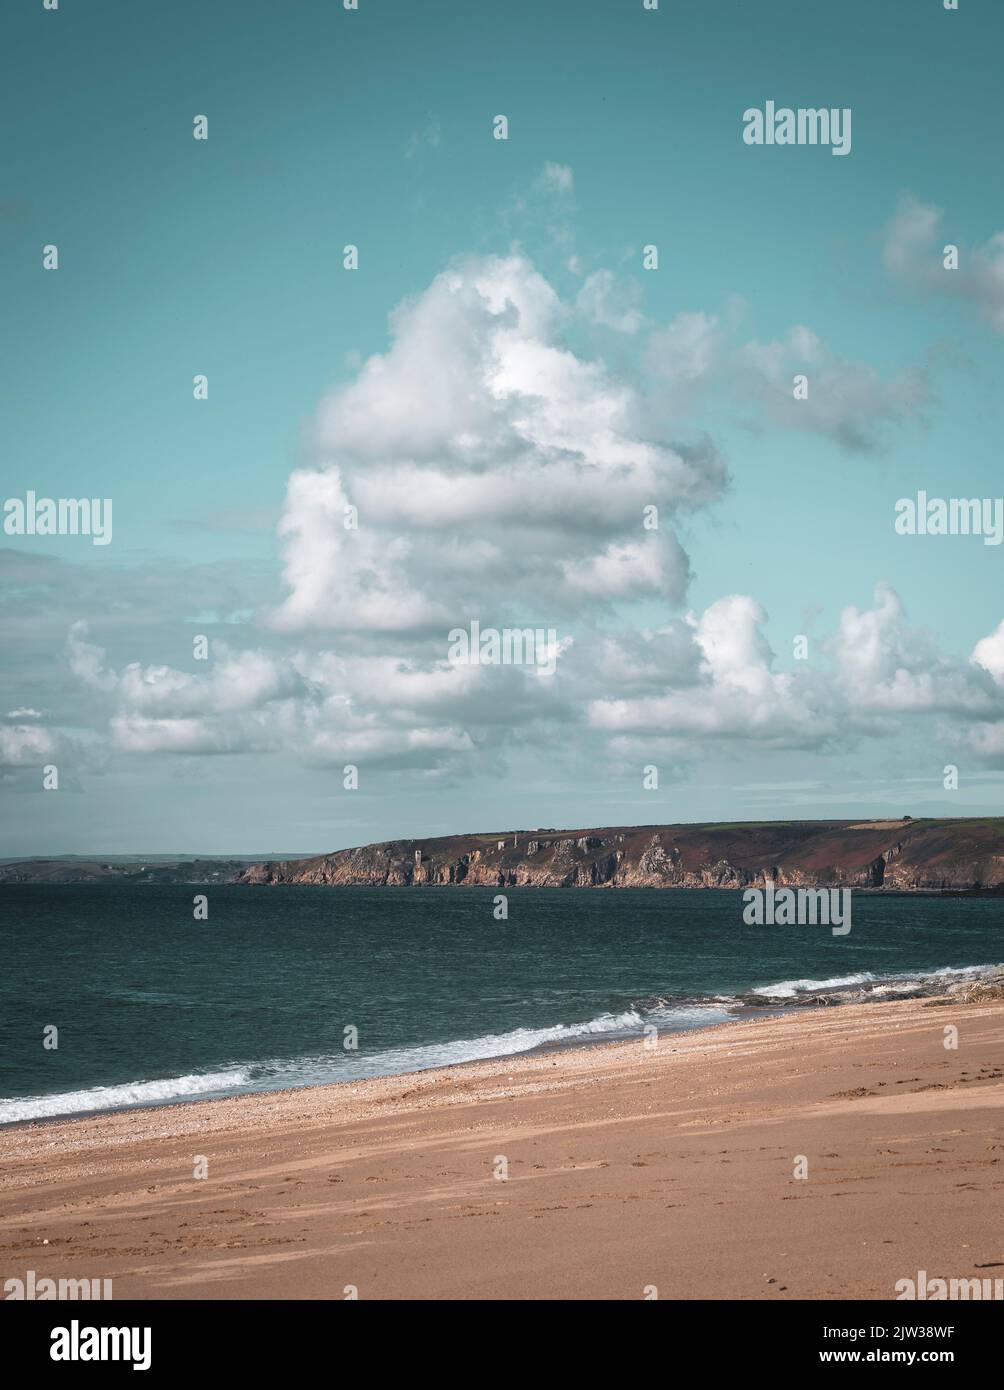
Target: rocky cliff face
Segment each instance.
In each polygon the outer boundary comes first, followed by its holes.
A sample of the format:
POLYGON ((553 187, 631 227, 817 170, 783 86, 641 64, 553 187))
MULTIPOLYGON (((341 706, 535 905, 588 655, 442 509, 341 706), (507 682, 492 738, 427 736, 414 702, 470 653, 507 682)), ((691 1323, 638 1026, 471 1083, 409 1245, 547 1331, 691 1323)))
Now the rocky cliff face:
POLYGON ((584 831, 533 830, 375 844, 305 860, 271 862, 250 866, 235 881, 248 884, 388 885, 392 886, 473 885, 488 887, 565 887, 744 888, 749 886, 842 887, 897 890, 1004 890, 1004 818, 963 820, 789 822, 604 828, 584 831))

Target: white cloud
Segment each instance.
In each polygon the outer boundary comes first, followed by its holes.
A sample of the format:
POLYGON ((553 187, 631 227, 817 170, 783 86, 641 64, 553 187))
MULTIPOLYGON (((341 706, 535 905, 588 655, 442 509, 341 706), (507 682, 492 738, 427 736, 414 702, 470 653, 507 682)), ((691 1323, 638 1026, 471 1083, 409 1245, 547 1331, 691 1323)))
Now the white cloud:
POLYGON ((884 378, 870 365, 839 357, 811 330, 798 324, 784 338, 767 343, 751 341, 741 350, 740 365, 750 377, 746 387, 776 426, 825 435, 849 451, 872 452, 882 445, 882 427, 915 419, 931 397, 924 372, 915 367, 884 378), (807 399, 794 398, 794 376, 803 374, 807 379, 807 399))
MULTIPOLYGON (((941 654, 931 637, 908 627, 895 591, 880 583, 869 608, 844 608, 831 639, 817 644, 819 664, 796 662, 793 671, 780 671, 766 635, 767 614, 752 596, 735 593, 654 631, 583 632, 574 643, 562 636, 554 676, 544 681, 533 668, 453 666, 435 636, 416 643, 417 656, 302 650, 278 657, 256 649, 237 653, 217 643, 209 669, 194 673, 130 662, 119 674, 109 669, 103 652, 76 629, 70 639, 80 680, 107 703, 111 746, 126 754, 208 754, 274 751, 308 762, 366 761, 367 765, 430 770, 461 766, 520 736, 551 739, 555 730, 583 724, 576 747, 630 759, 642 756, 693 757, 727 739, 731 746, 818 749, 863 738, 885 737, 950 715, 938 741, 965 745, 980 758, 994 762, 1004 746, 1004 623, 975 646, 971 662, 955 661, 941 654)), ((5 756, 16 765, 39 760, 53 746, 46 732, 28 724, 6 732, 5 756)), ((612 571, 573 573, 568 582, 617 590, 619 565, 633 569, 636 560, 613 553, 605 558, 612 571)), ((639 580, 633 573, 623 586, 635 593, 639 580)))
MULTIPOLYGON (((365 755, 370 763, 432 768, 474 751, 475 744, 463 724, 519 717, 521 709, 540 701, 523 671, 506 671, 493 716, 489 674, 484 669, 453 667, 445 660, 426 667, 389 658, 344 658, 331 653, 294 652, 278 657, 257 649, 235 652, 223 643, 214 643, 207 669, 189 673, 161 665, 130 663, 119 673, 109 669, 103 649, 85 640, 85 631, 78 624, 67 640, 79 680, 106 699, 111 747, 123 753, 193 755, 281 751, 304 761, 325 762, 365 755)), ((30 753, 35 747, 20 740, 30 753)))
MULTIPOLYGON (((351 379, 321 402, 315 429, 316 464, 291 473, 279 530, 285 591, 255 649, 214 644, 211 661, 188 670, 132 661, 116 671, 80 623, 69 630, 69 667, 105 715, 111 748, 130 755, 276 752, 308 762, 353 762, 439 774, 496 754, 506 742, 547 742, 574 725, 584 754, 655 752, 682 759, 719 744, 817 749, 951 714, 959 738, 992 757, 1004 711, 1004 625, 977 645, 968 664, 944 657, 930 638, 907 627, 899 597, 881 584, 869 609, 845 608, 820 661, 781 671, 767 638, 767 615, 753 596, 734 593, 650 632, 633 630, 631 603, 683 604, 691 565, 672 524, 675 514, 716 502, 725 487, 725 466, 711 440, 681 444, 673 420, 677 405, 707 389, 736 391, 782 427, 809 429, 854 450, 877 448, 883 425, 915 416, 927 391, 919 373, 886 377, 837 355, 810 329, 798 325, 774 342, 743 341, 735 305, 725 315, 683 314, 650 335, 643 355, 658 384, 654 400, 620 364, 625 338, 643 326, 634 291, 604 272, 592 275, 569 305, 524 256, 460 260, 392 313, 388 349, 355 365, 351 379), (448 631, 477 617, 485 626, 556 627, 559 654, 553 679, 531 669, 451 666, 446 657, 448 631), (791 399, 791 375, 809 374, 809 401, 791 399), (612 344, 613 361, 583 352, 582 339, 612 344), (644 530, 645 508, 658 508, 660 531, 644 530)), ((571 193, 558 166, 549 166, 552 191, 571 193)))
POLYGON ((755 599, 737 594, 712 603, 701 616, 687 619, 698 658, 698 682, 684 689, 630 699, 598 699, 589 706, 590 724, 611 734, 650 734, 658 737, 687 735, 705 738, 744 738, 795 746, 818 744, 833 731, 823 685, 812 677, 797 677, 772 671, 774 658, 763 632, 766 615, 755 599))
POLYGON ((998 685, 1004 685, 1004 619, 993 632, 977 642, 971 655, 971 660, 989 672, 998 685))
POLYGON ((115 715, 110 725, 115 746, 125 753, 144 754, 161 753, 202 754, 226 751, 228 745, 202 720, 187 718, 145 718, 138 715, 115 715))
MULTIPOLYGON (((405 535, 389 536, 364 522, 354 530, 346 527, 348 501, 337 466, 322 472, 299 470, 291 474, 279 534, 284 540, 284 579, 291 592, 272 617, 272 625, 282 631, 304 631, 313 628, 370 631, 396 631, 448 622, 450 612, 421 595, 406 568, 412 546, 405 535)), ((373 501, 379 507, 379 486, 373 501)))
POLYGON ((639 308, 640 288, 637 281, 616 275, 608 270, 601 270, 588 275, 576 299, 576 309, 593 323, 627 334, 634 334, 644 325, 645 319, 639 308))
MULTIPOLYGON (((989 763, 1000 765, 1004 760, 1004 710, 1002 718, 979 722, 967 731, 966 741, 979 758, 989 763)), ((995 630, 975 644, 971 657, 972 663, 989 675, 999 689, 1004 690, 1004 619, 995 630)))
POLYGON ((689 566, 687 558, 675 536, 669 534, 665 537, 652 533, 643 540, 609 544, 602 553, 581 561, 562 562, 567 587, 571 592, 598 599, 617 599, 650 593, 675 606, 683 600, 689 578, 689 566))
POLYGON ((562 195, 571 195, 574 187, 574 178, 572 170, 569 166, 547 160, 537 181, 538 189, 548 193, 562 195))
POLYGON ((905 625, 902 605, 897 594, 885 583, 875 588, 873 608, 861 611, 851 605, 842 611, 837 634, 828 647, 835 664, 837 679, 852 710, 888 714, 945 712, 964 716, 990 712, 994 706, 994 697, 986 681, 974 678, 973 668, 941 658, 932 638, 905 625))
MULTIPOLYGON (((392 315, 390 349, 365 361, 355 379, 322 404, 317 444, 326 466, 292 475, 281 527, 288 595, 273 619, 282 630, 408 631, 452 624, 464 614, 497 615, 500 595, 519 623, 542 620, 541 600, 554 607, 570 603, 612 564, 623 598, 651 591, 657 548, 643 545, 643 508, 654 503, 667 526, 675 508, 698 506, 721 495, 725 468, 711 444, 683 450, 653 427, 645 401, 632 386, 610 374, 602 361, 580 357, 561 338, 568 311, 545 279, 520 257, 467 259, 444 273, 392 315), (358 507, 359 530, 345 531, 344 510, 358 507), (464 559, 465 554, 482 558, 483 567, 464 559)), ((663 577, 675 594, 685 587, 688 562, 679 544, 668 538, 660 551, 663 577)))
MULTIPOLYGON (((824 670, 798 664, 792 674, 774 671, 774 656, 763 632, 767 614, 752 597, 737 594, 713 603, 701 616, 687 619, 693 645, 700 655, 696 680, 682 688, 624 698, 608 696, 591 701, 588 714, 592 727, 617 735, 724 737, 792 746, 818 747, 834 739, 893 732, 903 718, 952 714, 962 732, 970 726, 984 730, 979 736, 989 747, 991 721, 1004 715, 1004 694, 995 691, 979 667, 954 662, 940 654, 931 638, 906 626, 901 602, 889 585, 876 586, 873 607, 863 610, 850 606, 842 611, 835 636, 824 646, 832 664, 824 670)), ((1000 630, 976 646, 984 661, 998 662, 1003 659, 1000 630)), ((690 673, 694 662, 676 660, 690 673)))
POLYGON ((95 690, 109 691, 115 688, 117 677, 104 668, 104 651, 86 640, 87 625, 83 620, 73 623, 66 642, 71 671, 86 685, 95 690))
POLYGON ((11 725, 0 725, 0 766, 7 768, 23 767, 47 762, 55 756, 58 742, 49 731, 35 724, 15 724, 11 725))
POLYGON ((961 244, 957 233, 946 229, 943 209, 924 203, 911 194, 901 196, 896 212, 886 227, 883 256, 886 269, 895 277, 923 293, 953 296, 971 302, 995 331, 1004 333, 1004 230, 996 232, 984 244, 968 249, 961 244), (950 244, 958 246, 960 255, 958 269, 946 269, 944 262, 944 250, 950 244))
POLYGON ((887 270, 897 276, 911 277, 919 274, 925 278, 938 272, 945 273, 940 255, 935 257, 934 244, 936 232, 943 215, 942 210, 923 203, 911 194, 903 194, 900 199, 896 212, 887 225, 883 248, 883 262, 887 270))
POLYGON ((648 350, 649 369, 672 386, 689 388, 707 381, 720 362, 726 342, 726 333, 718 318, 701 312, 681 312, 664 328, 654 330, 649 339, 648 350))
POLYGON ((681 313, 665 327, 652 330, 646 348, 646 365, 674 410, 688 410, 705 394, 716 389, 747 407, 752 406, 775 427, 821 435, 850 451, 868 453, 880 449, 888 426, 916 421, 931 396, 925 372, 913 367, 885 377, 869 364, 840 357, 815 332, 803 325, 794 325, 782 338, 766 342, 741 337, 742 306, 736 301, 724 319, 703 313, 681 313), (795 399, 795 375, 807 377, 807 398, 795 399))

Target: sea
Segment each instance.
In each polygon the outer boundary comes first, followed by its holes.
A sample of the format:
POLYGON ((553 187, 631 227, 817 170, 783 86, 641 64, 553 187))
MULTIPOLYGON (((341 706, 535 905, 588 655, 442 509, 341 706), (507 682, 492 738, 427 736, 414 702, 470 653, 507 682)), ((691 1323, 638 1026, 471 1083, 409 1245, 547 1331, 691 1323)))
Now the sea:
POLYGON ((508 918, 498 921, 495 889, 99 884, 0 886, 0 1124, 368 1078, 532 1051, 721 1023, 759 1011, 920 994, 979 975, 1002 959, 1003 899, 854 893, 851 932, 835 937, 827 926, 745 925, 741 892, 722 890, 511 889, 506 893, 508 918), (196 917, 195 895, 206 894, 208 916, 196 917))

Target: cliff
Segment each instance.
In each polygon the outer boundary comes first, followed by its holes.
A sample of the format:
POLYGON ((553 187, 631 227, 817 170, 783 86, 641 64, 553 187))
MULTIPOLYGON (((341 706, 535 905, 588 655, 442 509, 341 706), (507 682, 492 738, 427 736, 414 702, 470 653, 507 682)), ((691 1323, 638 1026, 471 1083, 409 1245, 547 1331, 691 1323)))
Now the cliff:
POLYGON ((302 860, 269 862, 248 866, 235 879, 244 884, 386 885, 478 885, 488 887, 565 887, 740 888, 766 884, 812 887, 828 886, 906 891, 1004 891, 1004 818, 910 820, 891 821, 809 821, 598 828, 583 830, 536 829, 375 844, 302 860))

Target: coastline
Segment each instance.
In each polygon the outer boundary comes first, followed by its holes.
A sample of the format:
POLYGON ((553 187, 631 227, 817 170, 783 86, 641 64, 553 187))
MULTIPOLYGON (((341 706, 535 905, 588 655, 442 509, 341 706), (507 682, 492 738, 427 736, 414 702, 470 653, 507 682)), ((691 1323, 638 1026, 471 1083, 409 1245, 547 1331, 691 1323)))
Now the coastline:
MULTIPOLYGON (((498 1065, 514 1060, 614 1046, 630 1042, 637 1045, 644 1036, 639 1032, 626 1032, 622 1035, 579 1036, 572 1041, 548 1041, 517 1052, 503 1052, 482 1058, 470 1058, 449 1063, 380 1074, 370 1077, 241 1091, 226 1094, 178 1096, 160 1101, 116 1105, 0 1122, 0 1146, 6 1133, 38 1126, 47 1126, 85 1121, 102 1117, 161 1111, 180 1106, 216 1105, 230 1101, 259 1099, 322 1090, 341 1092, 348 1088, 355 1090, 375 1082, 390 1082, 439 1074, 449 1075, 459 1069, 498 1065)), ((727 1027, 743 1021, 780 1016, 787 1011, 779 1006, 745 1011, 722 1021, 664 1030, 666 1036, 727 1027)), ((826 1007, 820 1004, 797 1006, 809 1009, 826 1007)))
MULTIPOLYGON (((243 1096, 268 1095, 323 1086, 342 1086, 487 1062, 643 1039, 651 1026, 663 1034, 684 1033, 779 1015, 795 1010, 839 1007, 897 999, 928 999, 957 996, 968 1003, 974 992, 1004 999, 1004 964, 989 963, 878 975, 867 972, 826 980, 781 981, 769 986, 753 986, 734 994, 693 996, 671 1000, 655 996, 637 1001, 618 1016, 610 1014, 573 1024, 538 1030, 539 1042, 507 1048, 413 1066, 394 1066, 363 1076, 274 1084, 191 1087, 150 1099, 124 1100, 0 1120, 0 1134, 16 1127, 180 1105, 205 1103, 243 1096), (717 1019, 699 1019, 708 1013, 723 1015, 717 1019), (648 1011, 654 1007, 669 1009, 669 1014, 648 1011), (566 1036, 554 1036, 564 1028, 566 1036)), ((69 1093, 0 1101, 0 1117, 7 1106, 47 1104, 72 1098, 223 1079, 225 1072, 210 1072, 190 1076, 102 1085, 69 1093)), ((517 1035, 510 1033, 487 1039, 467 1039, 420 1045, 409 1051, 431 1054, 455 1047, 478 1048, 485 1040, 500 1045, 517 1035)), ((394 1053, 375 1054, 378 1060, 394 1053)))
POLYGON ((649 1284, 672 1298, 892 1298, 895 1280, 918 1270, 967 1278, 1004 1259, 994 1217, 1004 1183, 1000 1121, 1004 1098, 1004 1002, 946 996, 790 1011, 661 1035, 653 1048, 638 1039, 553 1049, 399 1075, 16 1124, 0 1132, 0 1268, 5 1279, 33 1267, 41 1277, 112 1277, 117 1297, 335 1297, 444 1298, 640 1298, 649 1284), (959 1028, 958 1049, 943 1046, 947 1026, 959 1028), (809 1164, 805 1181, 792 1176, 799 1155, 809 1164), (208 1162, 207 1178, 192 1177, 199 1156, 208 1162), (493 1175, 501 1158, 509 1168, 506 1182, 493 1175))
POLYGON ((828 819, 626 825, 571 829, 544 827, 489 832, 473 831, 375 842, 302 857, 249 860, 245 855, 170 858, 162 855, 40 857, 0 862, 0 884, 106 882, 208 883, 253 886, 395 887, 462 886, 496 890, 526 887, 715 888, 734 890, 775 887, 820 891, 842 890, 941 893, 964 896, 1000 896, 1004 891, 1001 846, 1004 836, 1004 816, 920 817, 906 816, 865 820, 828 819))

